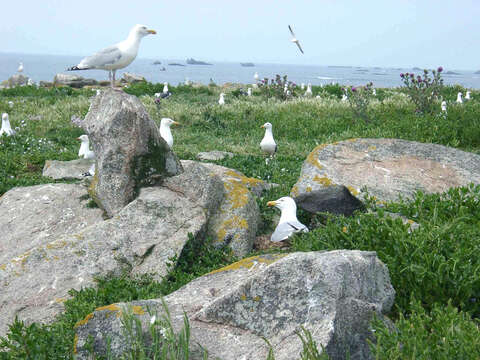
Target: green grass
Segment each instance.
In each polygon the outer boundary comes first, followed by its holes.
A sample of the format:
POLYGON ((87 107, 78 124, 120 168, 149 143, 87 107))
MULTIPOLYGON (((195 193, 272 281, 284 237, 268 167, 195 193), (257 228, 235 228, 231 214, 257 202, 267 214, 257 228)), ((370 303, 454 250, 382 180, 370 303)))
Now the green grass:
MULTIPOLYGON (((183 125, 173 128, 174 150, 181 159, 193 159, 199 151, 221 150, 233 152, 236 156, 216 163, 236 169, 249 176, 280 184, 257 199, 263 221, 258 232, 264 234, 273 230, 276 211, 266 206, 266 202, 287 195, 298 178, 303 161, 312 149, 319 144, 358 137, 387 137, 441 144, 480 154, 480 91, 472 91, 473 100, 461 106, 449 104, 447 117, 437 114, 417 116, 414 112, 415 108, 399 89, 377 89, 377 95, 368 109, 371 122, 367 124, 355 118, 348 104, 339 102, 342 92, 340 86, 313 87, 314 95, 321 94, 321 99, 296 99, 285 102, 265 98, 257 92, 249 98, 238 95, 238 86, 225 89, 215 86, 194 88, 184 86, 170 87, 173 96, 156 106, 152 95, 163 90, 163 84, 139 83, 128 87, 126 91, 138 96, 157 125, 162 117, 171 117, 183 125), (259 146, 264 131, 259 126, 270 121, 280 150, 267 167, 259 146), (220 91, 227 92, 225 107, 216 105, 220 91)), ((372 203, 368 206, 378 214, 358 214, 353 217, 313 216, 300 212, 301 221, 320 224, 317 229, 293 239, 289 251, 356 249, 375 251, 389 269, 393 285, 397 293, 394 308, 390 315, 399 331, 391 331, 379 322, 372 324, 378 339, 372 346, 376 358, 417 359, 477 358, 480 334, 478 319, 480 315, 480 188, 471 186, 436 195, 417 194, 413 201, 387 204, 387 210, 401 213, 422 225, 420 229, 410 233, 399 220, 392 220, 372 203)), ((0 138, 0 195, 16 186, 28 186, 52 181, 40 175, 46 159, 69 160, 77 158, 78 142, 74 139, 84 132, 69 121, 72 115, 84 117, 88 109, 93 90, 51 89, 24 87, 0 91, 0 112, 8 112, 13 128, 18 127, 18 136, 0 138), (13 110, 7 106, 10 100, 14 102, 13 110)), ((163 282, 154 282, 150 276, 99 279, 96 289, 71 290, 72 298, 65 303, 65 310, 52 325, 13 323, 7 339, 0 341, 0 359, 72 359, 73 325, 98 306, 117 302, 159 297, 170 293, 198 276, 235 260, 228 251, 196 243, 191 239, 163 282)), ((307 333, 302 332, 304 343, 308 345, 300 359, 318 359, 307 333)), ((466 90, 458 86, 447 86, 441 94, 453 103, 457 92, 466 90)))

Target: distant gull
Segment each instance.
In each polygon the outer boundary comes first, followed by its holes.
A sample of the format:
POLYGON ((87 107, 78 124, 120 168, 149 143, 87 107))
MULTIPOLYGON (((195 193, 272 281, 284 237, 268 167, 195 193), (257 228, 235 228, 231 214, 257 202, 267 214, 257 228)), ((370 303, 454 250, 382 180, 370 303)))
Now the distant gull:
POLYGON ((224 93, 220 93, 220 96, 218 102, 219 105, 223 105, 225 104, 225 100, 224 98, 225 94, 224 93))
POLYGON ((471 98, 471 92, 467 90, 465 98, 465 100, 470 100, 471 98))
POLYGON ((135 25, 131 30, 126 40, 120 42, 115 45, 106 48, 92 55, 85 58, 77 65, 67 69, 68 71, 75 70, 101 69, 109 71, 109 78, 113 88, 115 81, 115 76, 116 70, 126 67, 136 58, 141 40, 144 36, 157 33, 153 30, 149 30, 145 25, 135 25))
POLYGON ((185 79, 184 85, 185 84, 187 86, 191 85, 190 84, 190 81, 188 77, 186 78, 185 79))
POLYGON ((255 72, 254 76, 254 80, 258 82, 259 78, 258 72, 255 72))
POLYGON ((168 82, 164 82, 163 93, 165 94, 169 92, 168 87, 168 82))
POLYGON ((303 91, 305 88, 305 83, 301 83, 301 90, 303 91))
POLYGON ((460 104, 464 103, 463 102, 462 97, 462 93, 460 92, 458 92, 456 102, 460 104))
POLYGON ((9 117, 7 113, 3 113, 2 116, 2 125, 0 131, 0 136, 4 134, 5 134, 8 136, 15 135, 15 131, 12 129, 9 121, 9 117))
POLYGON ((307 96, 308 96, 308 97, 313 95, 312 90, 312 85, 310 83, 307 85, 307 89, 304 95, 307 96))
POLYGON ((174 124, 179 126, 179 123, 169 118, 162 118, 161 120, 160 129, 160 133, 161 137, 165 140, 169 147, 172 148, 173 146, 173 138, 170 127, 174 124))
POLYGON ((295 43, 298 47, 302 54, 304 54, 304 53, 301 47, 298 39, 296 39, 296 37, 290 25, 288 25, 288 27, 292 36, 291 42, 295 43))
MULTIPOLYGON (((76 139, 81 141, 81 143, 80 148, 78 154, 79 157, 83 157, 84 159, 95 160, 95 154, 90 148, 88 135, 83 134, 76 139)), ((88 172, 87 172, 81 175, 85 176, 91 176, 95 175, 95 163, 94 161, 88 172)))
POLYGON ((275 201, 271 201, 267 202, 267 206, 274 206, 281 210, 281 216, 278 224, 274 232, 271 237, 271 242, 277 242, 285 240, 295 233, 300 232, 308 232, 308 228, 303 224, 298 221, 296 214, 296 204, 294 200, 290 197, 283 197, 275 201))
POLYGON ((446 101, 442 101, 441 106, 441 108, 442 112, 446 112, 447 110, 447 105, 446 101))
POLYGON ((376 96, 376 90, 374 87, 372 92, 373 96, 376 96))
POLYGON ((9 108, 13 108, 14 104, 13 101, 8 101, 9 108))
POLYGON ((252 88, 249 87, 247 90, 247 96, 252 96, 252 88))
POLYGON ((22 73, 24 69, 23 62, 20 62, 17 70, 19 73, 22 73))
POLYGON ((35 83, 30 77, 27 82, 27 85, 30 86, 35 86, 35 83))
POLYGON ((260 148, 265 152, 271 156, 272 156, 276 153, 277 149, 277 145, 273 137, 272 127, 271 123, 268 122, 264 124, 261 127, 265 129, 265 134, 260 144, 260 148))
POLYGON ((348 100, 347 91, 346 89, 343 95, 342 96, 341 102, 342 100, 342 102, 346 102, 348 100))

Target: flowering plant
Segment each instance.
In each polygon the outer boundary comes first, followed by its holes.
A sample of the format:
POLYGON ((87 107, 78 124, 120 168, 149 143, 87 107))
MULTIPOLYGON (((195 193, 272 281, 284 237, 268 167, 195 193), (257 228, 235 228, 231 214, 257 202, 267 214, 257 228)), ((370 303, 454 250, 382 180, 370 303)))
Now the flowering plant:
POLYGON ((362 119, 367 123, 371 120, 368 115, 368 106, 370 102, 373 97, 373 83, 371 82, 363 86, 353 87, 343 89, 348 98, 348 101, 353 111, 356 116, 362 119))
POLYGON ((429 71, 429 70, 424 69, 423 77, 419 75, 415 75, 414 73, 401 73, 400 76, 403 82, 405 91, 412 101, 416 106, 416 113, 431 113, 434 109, 434 103, 443 87, 443 80, 441 75, 443 68, 439 66, 437 70, 431 70, 431 77, 429 71))
POLYGON ((258 84, 259 89, 261 94, 269 98, 275 97, 281 100, 285 100, 293 95, 297 85, 293 82, 287 80, 287 75, 281 76, 277 74, 275 79, 271 79, 265 78, 261 80, 258 84))

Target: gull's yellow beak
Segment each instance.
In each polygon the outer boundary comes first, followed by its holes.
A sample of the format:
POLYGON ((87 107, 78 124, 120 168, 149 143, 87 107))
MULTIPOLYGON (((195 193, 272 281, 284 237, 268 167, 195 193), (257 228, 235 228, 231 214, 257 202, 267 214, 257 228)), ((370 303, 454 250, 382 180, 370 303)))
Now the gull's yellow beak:
POLYGON ((78 137, 75 139, 80 141, 81 140, 80 137, 78 137))
POLYGON ((148 33, 152 34, 156 34, 156 31, 154 30, 150 30, 152 29, 148 30, 148 33))
POLYGON ((276 205, 276 201, 269 201, 268 203, 267 201, 267 206, 275 206, 276 205))
POLYGON ((264 125, 262 125, 261 128, 264 128, 264 125))
POLYGON ((181 125, 181 124, 175 121, 171 124, 177 125, 181 125))

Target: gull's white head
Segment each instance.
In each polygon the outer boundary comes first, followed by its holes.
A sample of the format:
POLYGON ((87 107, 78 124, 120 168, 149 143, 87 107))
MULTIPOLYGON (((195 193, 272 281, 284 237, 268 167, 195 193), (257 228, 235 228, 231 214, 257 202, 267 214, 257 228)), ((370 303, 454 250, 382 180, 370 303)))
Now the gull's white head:
POLYGON ((164 127, 170 127, 172 125, 179 125, 181 124, 175 121, 170 118, 162 118, 161 121, 161 126, 164 127))
POLYGON ((131 35, 142 38, 143 37, 150 34, 156 34, 156 31, 151 29, 148 29, 148 27, 144 25, 137 24, 131 29, 130 34, 131 35))
POLYGON ((2 122, 8 122, 9 120, 8 114, 7 113, 3 113, 2 116, 2 122))
POLYGON ((83 143, 89 142, 89 138, 88 135, 84 135, 86 134, 82 135, 77 138, 75 138, 83 143))
POLYGON ((296 211, 296 204, 293 198, 286 196, 287 197, 282 197, 277 200, 267 202, 267 206, 273 206, 281 210, 281 211, 286 210, 296 211))
POLYGON ((225 94, 226 93, 220 93, 220 98, 224 98, 225 94))
POLYGON ((260 127, 262 128, 269 129, 267 130, 272 130, 272 124, 268 122, 264 124, 260 127))
POLYGON ((164 86, 168 86, 168 82, 164 82, 163 84, 164 86))

